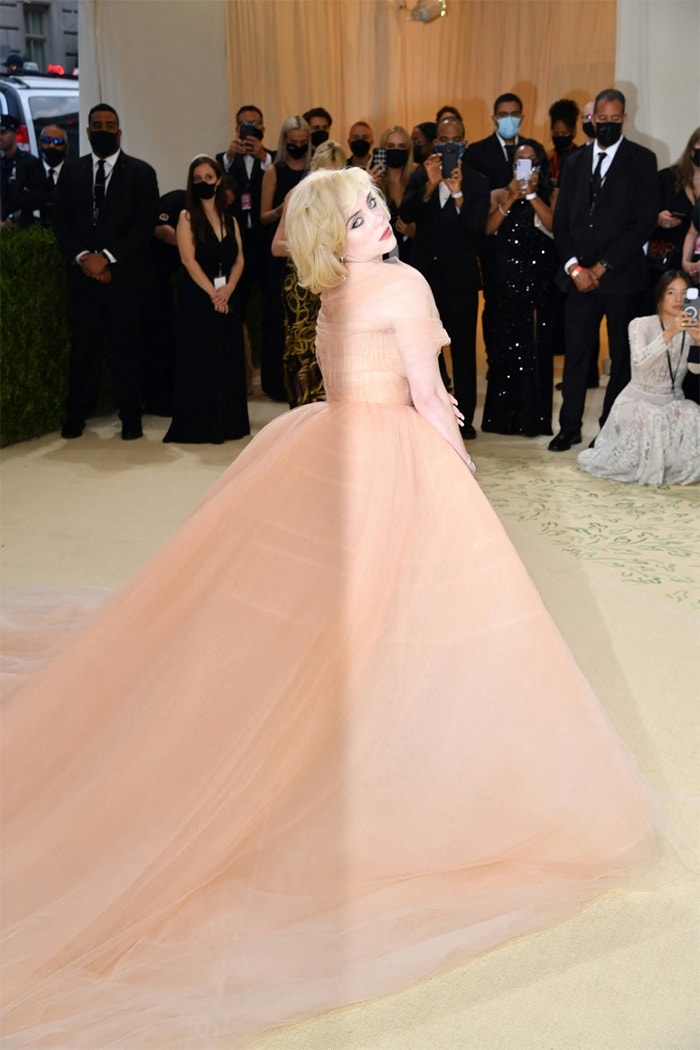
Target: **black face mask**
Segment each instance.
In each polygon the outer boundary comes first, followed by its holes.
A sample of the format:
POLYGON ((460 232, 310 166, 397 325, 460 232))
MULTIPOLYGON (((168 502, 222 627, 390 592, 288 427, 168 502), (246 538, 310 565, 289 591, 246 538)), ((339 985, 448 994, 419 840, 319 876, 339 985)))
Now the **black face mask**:
POLYGON ((308 153, 308 144, 304 145, 296 145, 292 143, 287 143, 286 148, 287 152, 292 159, 301 159, 308 153))
POLYGON ((215 196, 217 188, 216 184, 202 181, 203 182, 193 183, 193 189, 195 196, 202 200, 210 200, 215 196))
POLYGON ((66 150, 50 147, 48 148, 42 149, 42 156, 46 163, 50 168, 54 168, 62 163, 66 155, 66 150))
POLYGON ((700 167, 700 148, 695 148, 691 153, 691 158, 692 162, 696 167, 700 167))
POLYGON ((622 124, 610 122, 598 122, 596 126, 596 137, 599 147, 606 149, 614 145, 620 140, 622 133, 622 124))
POLYGON ((314 147, 317 147, 329 139, 329 131, 322 129, 316 129, 311 132, 310 137, 311 142, 314 147))
POLYGON ((414 144, 413 149, 413 161, 417 164, 422 164, 424 159, 423 151, 424 147, 419 144, 414 144))
POLYGON ((90 131, 89 138, 93 152, 100 158, 105 158, 110 156, 116 152, 119 147, 119 133, 106 131, 90 131))
POLYGON ((388 168, 397 169, 402 168, 405 164, 408 158, 409 152, 407 148, 387 148, 386 153, 386 163, 388 168))
POLYGON ((370 148, 370 143, 365 140, 355 140, 350 143, 351 151, 356 158, 363 158, 368 155, 370 148))
POLYGON ((595 139, 595 126, 591 121, 587 121, 582 124, 582 129, 585 135, 590 139, 595 139))
POLYGON ((552 137, 552 139, 555 150, 558 154, 567 151, 571 145, 573 140, 573 135, 557 135, 552 137))

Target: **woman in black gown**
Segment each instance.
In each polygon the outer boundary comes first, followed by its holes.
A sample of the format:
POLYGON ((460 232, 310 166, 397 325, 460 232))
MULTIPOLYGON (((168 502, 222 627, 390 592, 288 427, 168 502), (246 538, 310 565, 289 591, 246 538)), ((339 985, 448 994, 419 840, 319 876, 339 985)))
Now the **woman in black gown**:
POLYGON ((557 261, 551 233, 552 214, 546 156, 538 143, 525 141, 516 149, 513 171, 519 159, 531 161, 531 176, 519 181, 515 176, 507 187, 492 192, 486 231, 493 239, 495 248, 491 262, 494 283, 500 285, 501 295, 498 311, 489 314, 489 330, 484 332, 489 350, 487 390, 482 425, 483 431, 531 436, 552 434, 553 324, 556 313, 556 296, 553 282, 557 261))
POLYGON ((247 406, 246 370, 241 315, 238 303, 237 290, 244 264, 240 235, 236 220, 226 212, 227 200, 220 166, 214 159, 200 154, 190 163, 187 184, 187 206, 180 216, 177 229, 177 242, 185 273, 180 302, 179 330, 172 423, 163 440, 167 442, 198 443, 219 443, 250 434, 247 406))
MULTIPOLYGON (((282 126, 275 161, 264 173, 261 196, 261 223, 268 229, 270 247, 288 195, 308 173, 310 157, 310 127, 302 115, 288 117, 282 126)), ((283 297, 284 259, 269 253, 266 265, 266 285, 263 350, 261 364, 261 385, 263 392, 274 401, 289 401, 289 393, 285 380, 284 356, 285 350, 284 310, 283 297)))

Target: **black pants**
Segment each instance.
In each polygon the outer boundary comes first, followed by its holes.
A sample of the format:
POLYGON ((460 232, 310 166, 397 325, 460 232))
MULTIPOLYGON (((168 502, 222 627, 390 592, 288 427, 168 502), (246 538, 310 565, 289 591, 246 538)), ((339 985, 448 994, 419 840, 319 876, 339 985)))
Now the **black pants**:
POLYGON ((461 291, 458 295, 452 289, 444 290, 437 286, 432 289, 441 321, 450 337, 454 394, 464 415, 466 427, 472 424, 476 406, 476 329, 478 313, 478 292, 474 290, 461 291))
POLYGON ((146 293, 142 291, 126 291, 114 287, 112 283, 103 284, 85 277, 84 283, 68 288, 68 315, 71 333, 67 419, 84 422, 95 409, 98 396, 103 347, 106 341, 119 415, 123 422, 134 423, 140 421, 142 412, 143 322, 146 293))
POLYGON ((643 293, 611 295, 600 291, 581 293, 572 288, 568 292, 565 316, 566 346, 562 384, 563 401, 559 418, 561 431, 573 434, 581 430, 587 386, 593 360, 597 352, 601 318, 606 318, 611 366, 610 376, 606 391, 600 425, 604 424, 614 400, 630 379, 630 356, 628 336, 628 324, 641 310, 643 293))

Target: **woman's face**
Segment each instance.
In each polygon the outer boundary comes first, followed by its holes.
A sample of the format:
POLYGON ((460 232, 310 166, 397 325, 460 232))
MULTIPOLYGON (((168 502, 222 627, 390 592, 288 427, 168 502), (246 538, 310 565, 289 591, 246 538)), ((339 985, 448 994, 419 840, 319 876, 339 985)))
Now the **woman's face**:
POLYGON ((409 144, 402 133, 398 131, 394 131, 388 135, 385 144, 387 149, 409 149, 409 144))
POLYGON ((371 191, 360 191, 351 212, 346 219, 346 235, 345 258, 351 261, 365 262, 380 258, 395 247, 396 241, 392 229, 375 193, 371 191))
POLYGON ((204 162, 196 167, 193 172, 193 183, 197 183, 204 182, 217 185, 220 180, 216 173, 208 163, 204 162))
POLYGON ((298 149, 306 147, 308 150, 309 138, 309 132, 303 129, 295 129, 288 132, 286 138, 286 146, 292 146, 298 149))
POLYGON ((414 146, 419 148, 423 156, 427 156, 430 151, 430 144, 421 130, 417 127, 413 129, 411 137, 414 146))
POLYGON ((659 312, 669 318, 681 314, 683 310, 683 302, 688 287, 685 281, 681 278, 676 278, 666 287, 659 304, 659 312))

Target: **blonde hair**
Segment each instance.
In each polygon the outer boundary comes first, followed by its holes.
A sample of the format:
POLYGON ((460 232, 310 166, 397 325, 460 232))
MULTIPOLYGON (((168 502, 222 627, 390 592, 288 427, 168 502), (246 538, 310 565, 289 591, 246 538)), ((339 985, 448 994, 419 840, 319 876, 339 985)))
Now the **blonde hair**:
MULTIPOLYGON (((309 148, 310 146, 310 128, 303 116, 295 115, 287 118, 284 122, 281 128, 276 156, 274 162, 277 167, 285 166, 286 162, 286 150, 288 135, 291 132, 297 130, 307 132, 308 136, 309 148)), ((307 151, 307 167, 309 153, 307 151)))
MULTIPOLYGON (((381 136, 380 145, 386 149, 388 136, 398 132, 403 137, 407 150, 408 150, 406 160, 400 171, 399 179, 401 186, 405 189, 410 175, 414 169, 414 165, 412 153, 412 140, 410 134, 403 126, 397 125, 392 125, 385 130, 381 136)), ((386 171, 380 180, 380 185, 386 193, 387 177, 386 171)))
POLYGON ((389 214, 382 195, 363 168, 352 167, 339 170, 321 170, 310 173, 290 194, 285 219, 286 240, 298 274, 299 284, 317 294, 338 286, 348 274, 342 259, 345 250, 347 235, 346 223, 360 193, 374 194, 387 219, 389 214))
POLYGON ((328 140, 320 145, 319 145, 310 163, 310 171, 314 171, 322 169, 334 169, 338 170, 344 168, 347 164, 348 159, 347 154, 340 144, 332 140, 328 140))

